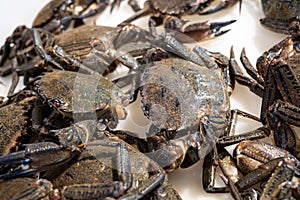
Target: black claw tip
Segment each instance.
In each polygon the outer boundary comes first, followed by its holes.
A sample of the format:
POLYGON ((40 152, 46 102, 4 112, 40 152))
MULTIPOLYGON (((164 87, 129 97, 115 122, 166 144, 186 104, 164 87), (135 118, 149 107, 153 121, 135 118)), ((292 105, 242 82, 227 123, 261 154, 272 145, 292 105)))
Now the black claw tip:
POLYGON ((216 22, 210 23, 210 29, 213 30, 219 30, 223 27, 227 26, 237 21, 238 20, 228 20, 230 21, 220 22, 216 22))

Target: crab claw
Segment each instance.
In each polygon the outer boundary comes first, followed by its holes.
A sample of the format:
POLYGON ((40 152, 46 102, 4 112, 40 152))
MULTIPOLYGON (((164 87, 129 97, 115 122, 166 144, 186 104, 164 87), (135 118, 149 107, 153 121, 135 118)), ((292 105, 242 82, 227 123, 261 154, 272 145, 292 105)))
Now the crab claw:
POLYGON ((63 146, 50 142, 42 142, 44 143, 26 144, 25 150, 11 153, 6 155, 0 156, 0 165, 12 165, 12 168, 14 169, 6 173, 0 175, 0 179, 16 177, 25 175, 32 174, 39 172, 44 171, 52 167, 56 167, 61 165, 68 161, 76 155, 76 151, 71 151, 63 146), (14 165, 18 165, 15 168, 14 165))
POLYGON ((220 22, 214 22, 210 23, 209 30, 210 28, 210 33, 216 35, 214 36, 219 36, 229 31, 230 29, 226 30, 222 30, 220 29, 235 22, 237 21, 235 20, 228 20, 230 21, 220 22))
POLYGON ((222 0, 217 6, 203 12, 199 12, 200 16, 201 15, 211 14, 219 11, 230 7, 234 5, 239 1, 239 11, 241 11, 241 6, 242 0, 222 0))
POLYGON ((175 36, 179 41, 184 42, 193 42, 190 38, 197 41, 208 39, 222 35, 228 32, 231 29, 224 30, 220 29, 235 22, 237 21, 235 20, 228 20, 230 21, 218 22, 210 22, 206 21, 189 25, 179 32, 184 33, 178 36, 175 36))

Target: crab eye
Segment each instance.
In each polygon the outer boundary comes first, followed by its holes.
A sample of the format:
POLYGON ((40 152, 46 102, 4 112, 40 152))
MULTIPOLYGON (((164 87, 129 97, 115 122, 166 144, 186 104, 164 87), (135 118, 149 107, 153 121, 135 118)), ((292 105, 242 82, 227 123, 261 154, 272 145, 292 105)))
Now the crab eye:
POLYGON ((61 103, 59 102, 57 102, 53 105, 55 105, 55 107, 61 107, 61 103))
POLYGON ((28 121, 26 120, 23 121, 23 126, 27 127, 28 125, 28 121))
POLYGON ((58 99, 54 99, 50 100, 50 101, 54 107, 58 108, 62 106, 64 103, 62 100, 58 99))

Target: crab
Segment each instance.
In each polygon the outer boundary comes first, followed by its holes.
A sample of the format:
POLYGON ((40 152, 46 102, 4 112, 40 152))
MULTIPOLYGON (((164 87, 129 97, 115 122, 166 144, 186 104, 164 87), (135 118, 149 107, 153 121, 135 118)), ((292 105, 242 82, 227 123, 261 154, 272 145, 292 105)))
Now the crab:
MULTIPOLYGON (((70 26, 70 22, 73 20, 77 21, 76 25, 78 26, 84 22, 79 23, 83 19, 92 16, 103 11, 107 7, 109 3, 107 0, 99 1, 92 0, 90 1, 85 1, 77 0, 73 1, 61 0, 52 0, 47 4, 45 5, 37 15, 33 21, 32 28, 37 28, 42 29, 46 32, 55 34, 59 34, 70 26), (91 8, 93 4, 97 4, 97 8, 91 8)), ((11 52, 11 48, 10 46, 14 45, 15 50, 20 51, 25 51, 28 49, 33 49, 32 42, 32 38, 30 33, 31 29, 24 26, 18 26, 14 31, 12 35, 6 39, 5 45, 1 48, 2 52, 2 56, 0 64, 1 67, 8 58, 9 60, 9 55, 11 52)), ((18 53, 15 51, 13 57, 18 53)))
POLYGON ((109 1, 105 0, 95 1, 96 0, 86 1, 77 0, 73 1, 63 0, 53 0, 46 4, 37 15, 34 20, 31 28, 22 25, 18 26, 6 40, 0 51, 1 58, 0 61, 0 66, 5 66, 5 69, 1 70, 0 75, 5 76, 13 73, 12 85, 7 95, 12 95, 18 83, 18 76, 24 76, 24 85, 26 85, 30 77, 35 77, 45 70, 41 67, 42 63, 41 59, 39 59, 34 48, 32 32, 33 28, 44 30, 40 37, 43 44, 54 35, 59 34, 71 26, 73 21, 75 21, 75 27, 79 26, 83 24, 82 20, 101 12, 109 5, 109 1))
MULTIPOLYGON (((15 72, 13 77, 11 86, 8 95, 12 95, 16 86, 18 83, 18 78, 20 75, 24 75, 24 85, 26 85, 30 82, 30 78, 34 78, 44 72, 51 70, 52 68, 75 71, 81 70, 81 72, 92 74, 99 74, 106 75, 115 70, 120 62, 131 69, 136 69, 138 65, 133 57, 128 53, 128 49, 118 49, 128 42, 141 41, 147 41, 152 39, 151 34, 144 30, 134 25, 127 24, 121 27, 114 27, 91 25, 84 25, 55 36, 46 31, 39 29, 31 29, 25 32, 30 35, 33 34, 32 38, 34 45, 30 44, 26 44, 28 48, 28 52, 25 54, 21 54, 17 57, 13 57, 13 67, 9 69, 9 72, 4 72, 5 75, 10 73, 12 69, 15 72), (16 61, 21 57, 22 61, 16 61)), ((132 51, 136 52, 138 48, 135 46, 132 51)), ((16 49, 22 48, 17 44, 16 49)), ((140 55, 144 52, 141 50, 140 55)), ((23 45, 21 41, 19 45, 23 45)), ((20 34, 18 32, 14 34, 20 34)))
POLYGON ((300 34, 299 29, 300 31, 300 23, 299 19, 294 21, 288 26, 289 32, 289 36, 288 36, 263 53, 257 60, 256 64, 257 68, 257 70, 261 78, 262 79, 266 77, 267 70, 266 66, 267 66, 272 63, 272 59, 276 58, 280 58, 281 59, 289 65, 293 70, 295 72, 298 79, 300 78, 299 68, 297 67, 297 63, 299 56, 299 47, 300 37, 299 39, 300 34))
MULTIPOLYGON (((107 131, 102 131, 97 128, 97 122, 93 120, 86 120, 74 124, 69 127, 59 130, 55 133, 59 138, 60 144, 48 143, 42 143, 28 144, 26 150, 0 157, 0 163, 15 165, 22 162, 24 167, 15 169, 1 176, 7 180, 0 183, 1 189, 8 184, 12 184, 20 183, 32 190, 32 192, 25 195, 43 195, 58 198, 84 199, 109 197, 116 198, 120 197, 138 199, 145 198, 150 195, 157 198, 170 199, 181 199, 178 194, 167 181, 167 176, 163 170, 153 161, 122 140, 111 134, 107 131), (44 171, 46 172, 41 176, 53 182, 43 190, 36 190, 35 180, 27 178, 23 179, 18 177, 44 171), (48 154, 50 159, 45 159, 45 154, 48 154)), ((6 192, 7 197, 11 195, 21 195, 18 193, 6 192)), ((45 184, 50 182, 46 180, 45 184)), ((44 183, 39 180, 37 182, 44 183)))
POLYGON ((86 119, 102 119, 104 124, 111 128, 115 128, 119 120, 126 119, 126 112, 124 108, 129 102, 129 97, 125 94, 112 82, 106 78, 100 75, 89 75, 70 71, 54 70, 55 71, 46 73, 34 82, 33 90, 37 92, 39 96, 53 108, 66 117, 74 119, 76 121, 80 121, 86 119))
POLYGON ((261 24, 266 28, 272 31, 285 34, 289 34, 289 27, 290 23, 291 23, 298 18, 300 10, 300 5, 299 1, 295 0, 288 1, 278 0, 262 0, 263 13, 264 12, 266 17, 260 20, 261 24))
MULTIPOLYGON (((231 20, 223 22, 213 22, 211 23, 207 21, 192 24, 185 26, 188 21, 181 19, 181 16, 186 15, 191 15, 201 11, 210 4, 210 1, 192 0, 185 1, 183 0, 168 1, 150 0, 146 1, 142 10, 138 4, 135 0, 130 0, 129 4, 133 9, 136 13, 132 16, 124 21, 122 23, 129 23, 137 19, 150 13, 151 15, 149 22, 150 31, 155 32, 154 27, 163 24, 166 30, 171 32, 176 35, 177 32, 186 34, 187 35, 198 41, 221 35, 227 32, 229 30, 221 30, 221 28, 235 22, 235 20, 231 20), (156 13, 159 16, 155 16, 156 13)), ((217 7, 202 13, 205 14, 212 13, 230 6, 234 5, 238 0, 225 0, 220 3, 217 7)), ((188 37, 184 37, 179 39, 182 41, 191 42, 190 40, 186 40, 188 37)))
MULTIPOLYGON (((136 61, 130 55, 130 50, 120 48, 124 45, 131 42, 144 41, 148 41, 152 39, 152 35, 146 31, 134 25, 128 24, 119 27, 115 27, 92 25, 85 25, 61 34, 50 39, 44 47, 40 38, 41 32, 35 28, 33 32, 35 40, 35 48, 42 59, 58 68, 63 69, 80 71, 92 74, 96 73, 106 75, 114 70, 120 62, 131 69, 134 69, 138 67, 136 61)), ((138 50, 136 46, 134 50, 138 50)))
MULTIPOLYGON (((244 140, 238 144, 234 150, 233 157, 226 151, 224 147, 219 146, 218 150, 219 152, 217 160, 224 175, 220 175, 229 188, 211 188, 209 192, 225 192, 229 189, 235 199, 241 199, 246 196, 251 196, 255 199, 289 198, 290 199, 299 198, 299 184, 298 184, 300 161, 287 151, 278 147, 272 145, 268 143, 257 141, 244 140), (263 186, 259 187, 252 187, 255 185, 267 179, 267 183, 263 186)), ((205 162, 210 162, 209 159, 205 162)))
MULTIPOLYGON (((168 172, 180 167, 189 167, 207 154, 213 147, 216 139, 227 134, 234 134, 231 128, 236 123, 232 120, 238 115, 246 116, 254 120, 258 120, 258 118, 249 114, 239 111, 231 111, 230 106, 229 97, 233 87, 233 81, 229 78, 230 70, 228 67, 228 59, 220 53, 214 53, 202 48, 199 46, 194 47, 193 52, 189 50, 167 32, 160 43, 165 45, 165 49, 159 48, 151 49, 140 61, 142 64, 142 71, 135 82, 139 84, 136 91, 140 91, 142 105, 142 109, 154 128, 149 130, 144 141, 145 145, 139 150, 146 153, 163 167, 168 172)), ((265 137, 269 133, 264 129, 259 129, 260 136, 265 137)))
POLYGON ((300 146, 300 140, 297 134, 297 127, 299 127, 299 92, 299 69, 297 65, 299 53, 298 52, 298 43, 299 29, 298 22, 294 22, 290 28, 292 35, 288 37, 264 53, 257 61, 257 70, 253 67, 246 56, 245 50, 242 51, 241 58, 243 65, 251 78, 244 76, 242 72, 236 64, 237 81, 240 83, 250 88, 250 90, 262 98, 261 114, 260 115, 262 122, 274 131, 274 141, 276 145, 289 151, 299 158, 300 146))
POLYGON ((78 0, 74 0, 70 1, 66 0, 52 0, 44 6, 37 15, 33 21, 32 28, 40 28, 47 31, 57 34, 69 28, 72 21, 75 21, 74 27, 80 26, 80 25, 84 24, 82 20, 100 13, 109 5, 109 0, 90 0, 86 1, 78 0))
POLYGON ((24 149, 23 143, 29 143, 36 142, 40 140, 44 140, 49 137, 50 140, 49 130, 58 129, 69 126, 73 120, 65 117, 43 102, 44 101, 35 91, 25 88, 17 93, 10 97, 6 97, 0 106, 1 129, 1 143, 0 147, 1 151, 1 155, 18 151, 24 149))

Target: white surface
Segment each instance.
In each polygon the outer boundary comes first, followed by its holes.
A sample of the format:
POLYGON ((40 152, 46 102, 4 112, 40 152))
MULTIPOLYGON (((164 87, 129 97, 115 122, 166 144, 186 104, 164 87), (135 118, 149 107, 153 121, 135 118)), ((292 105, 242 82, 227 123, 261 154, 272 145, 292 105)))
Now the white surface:
MULTIPOLYGON (((202 42, 199 44, 211 51, 218 51, 229 56, 230 47, 233 45, 238 60, 242 48, 245 47, 248 56, 251 62, 255 65, 257 58, 266 50, 285 37, 284 35, 277 34, 264 29, 259 23, 259 19, 263 17, 261 6, 259 0, 243 1, 241 14, 239 14, 238 5, 220 13, 208 16, 202 16, 186 17, 190 19, 201 21, 208 19, 214 21, 218 21, 236 19, 236 23, 229 27, 233 30, 222 36, 209 41, 202 42)), ((16 26, 23 24, 29 26, 38 12, 48 1, 46 0, 9 0, 2 3, 0 7, 1 22, 0 23, 0 45, 4 43, 6 37, 10 35, 16 26)), ((188 169, 182 170, 178 170, 170 174, 170 180, 181 195, 184 200, 199 199, 213 199, 232 198, 227 194, 222 194, 214 195, 205 193, 202 189, 201 181, 202 175, 202 162, 200 162, 188 169)), ((237 108, 253 114, 259 117, 259 112, 261 101, 259 98, 249 92, 247 88, 238 86, 235 90, 231 98, 232 108, 237 108)), ((108 9, 98 18, 97 23, 103 25, 107 25, 114 26, 129 16, 133 13, 124 2, 121 9, 117 10, 111 16, 108 9)), ((243 131, 255 128, 258 125, 248 120, 239 122, 238 131, 243 131)), ((5 95, 9 87, 10 83, 9 77, 7 78, 0 77, 0 80, 6 84, 0 86, 0 95, 5 95)), ((143 18, 139 23, 146 24, 148 18, 143 18)))

